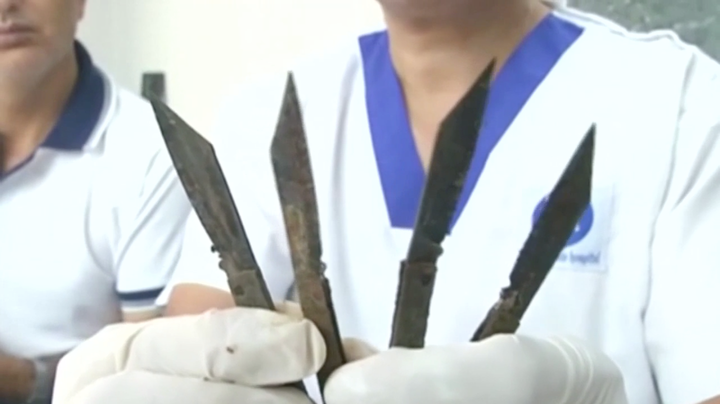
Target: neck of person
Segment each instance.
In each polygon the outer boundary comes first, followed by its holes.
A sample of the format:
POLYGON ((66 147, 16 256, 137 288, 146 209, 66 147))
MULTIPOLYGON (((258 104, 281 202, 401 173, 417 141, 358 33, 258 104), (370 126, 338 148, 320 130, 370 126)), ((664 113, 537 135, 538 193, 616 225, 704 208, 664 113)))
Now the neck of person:
POLYGON ((447 9, 424 13, 403 13, 399 10, 385 10, 391 57, 403 89, 410 119, 418 149, 422 149, 420 143, 434 144, 437 128, 442 120, 475 82, 482 71, 494 60, 496 73, 525 36, 549 13, 550 9, 538 0, 505 0, 501 1, 477 1, 469 2, 457 12, 447 9), (473 9, 468 4, 474 4, 477 9, 473 9))
POLYGON ((78 76, 79 67, 74 51, 71 51, 58 62, 48 69, 31 77, 19 77, 19 74, 12 77, 0 77, 0 134, 4 137, 5 161, 6 169, 10 168, 26 159, 45 139, 54 126, 72 92, 78 76))
POLYGON ((447 88, 448 83, 463 81, 471 84, 492 60, 496 60, 496 70, 498 70, 523 38, 550 12, 549 7, 538 0, 520 0, 484 1, 471 2, 477 9, 465 7, 453 13, 451 10, 439 10, 428 17, 410 13, 406 17, 396 11, 386 11, 385 15, 388 28, 391 57, 404 86, 432 91, 447 88))

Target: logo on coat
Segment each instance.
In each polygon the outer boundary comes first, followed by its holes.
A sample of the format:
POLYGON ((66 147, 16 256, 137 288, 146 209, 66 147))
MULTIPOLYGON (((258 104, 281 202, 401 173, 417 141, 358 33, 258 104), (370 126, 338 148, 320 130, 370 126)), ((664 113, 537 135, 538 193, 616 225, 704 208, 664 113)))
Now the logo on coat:
MULTIPOLYGON (((596 265, 600 264, 601 255, 599 250, 599 246, 592 242, 582 242, 591 240, 586 240, 591 233, 596 218, 594 210, 590 203, 581 217, 575 227, 558 259, 558 262, 580 265, 596 265)), ((532 219, 533 224, 537 221, 547 205, 547 196, 538 203, 533 212, 532 219)))

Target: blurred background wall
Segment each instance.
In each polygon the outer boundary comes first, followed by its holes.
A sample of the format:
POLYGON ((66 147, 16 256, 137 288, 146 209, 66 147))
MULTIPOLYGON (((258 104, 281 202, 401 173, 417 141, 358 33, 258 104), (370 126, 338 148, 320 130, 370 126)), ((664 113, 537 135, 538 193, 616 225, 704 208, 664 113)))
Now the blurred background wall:
MULTIPOLYGON (((217 106, 227 91, 241 81, 268 69, 276 69, 297 57, 324 48, 345 36, 382 22, 379 10, 374 0, 88 0, 88 10, 79 35, 92 52, 97 62, 111 72, 120 83, 139 92, 141 75, 145 71, 159 70, 165 72, 169 104, 202 133, 207 133, 217 106)), ((680 32, 684 39, 700 45, 716 57, 720 57, 720 0, 569 0, 571 5, 605 15, 633 29, 671 28, 680 32)))
POLYGON ((715 58, 720 59, 720 0, 569 0, 572 6, 603 15, 619 23, 632 30, 671 29, 678 33, 684 40, 699 46, 715 58))
POLYGON ((142 72, 156 70, 165 71, 168 103, 201 133, 207 133, 218 104, 231 88, 242 80, 269 69, 277 69, 297 57, 330 46, 349 34, 380 24, 382 20, 375 2, 370 0, 88 0, 87 13, 80 29, 79 38, 90 50, 98 64, 107 69, 122 85, 139 92, 142 72))

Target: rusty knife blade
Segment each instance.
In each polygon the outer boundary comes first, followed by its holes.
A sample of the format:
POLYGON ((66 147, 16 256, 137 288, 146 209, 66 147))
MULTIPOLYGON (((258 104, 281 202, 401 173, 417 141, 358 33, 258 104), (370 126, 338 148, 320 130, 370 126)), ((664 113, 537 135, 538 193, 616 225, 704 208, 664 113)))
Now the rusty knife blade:
POLYGON ((490 311, 472 337, 471 341, 479 341, 493 335, 503 333, 513 333, 518 329, 522 317, 564 248, 583 214, 590 203, 592 183, 592 172, 595 144, 595 124, 588 131, 547 199, 545 207, 533 226, 519 254, 510 276, 510 285, 502 290, 500 298, 490 311))
POLYGON ((239 306, 261 308, 274 310, 273 302, 253 253, 230 191, 212 145, 185 122, 164 103, 153 96, 150 100, 166 145, 177 173, 194 209, 213 244, 212 248, 219 254, 221 268, 226 272, 235 303, 239 306))
POLYGON ((304 316, 314 323, 322 334, 327 350, 327 359, 317 375, 321 392, 329 375, 346 361, 342 346, 336 317, 332 301, 329 283, 324 274, 325 266, 322 260, 322 252, 317 204, 309 154, 299 101, 293 76, 289 73, 279 119, 271 146, 271 157, 276 180, 276 184, 282 208, 295 276, 296 286, 299 300, 304 316))
POLYGON ((146 72, 142 74, 141 83, 141 95, 147 99, 156 98, 164 102, 166 101, 165 75, 161 72, 146 72))
POLYGON ((470 89, 441 124, 433 154, 412 238, 406 258, 401 264, 399 284, 393 321, 390 345, 411 348, 422 348, 424 344, 431 299, 437 270, 437 261, 442 252, 441 244, 448 233, 467 174, 471 165, 482 124, 494 67, 494 61, 484 70, 470 89))

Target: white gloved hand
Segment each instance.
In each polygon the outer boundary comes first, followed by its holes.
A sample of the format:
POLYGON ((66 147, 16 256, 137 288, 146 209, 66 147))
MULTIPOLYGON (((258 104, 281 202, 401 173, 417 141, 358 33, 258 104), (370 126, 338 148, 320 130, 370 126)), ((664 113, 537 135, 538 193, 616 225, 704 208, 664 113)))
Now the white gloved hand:
POLYGON ((566 339, 539 339, 523 336, 503 335, 493 337, 483 342, 441 347, 431 347, 419 350, 394 349, 353 362, 338 369, 329 379, 325 391, 326 404, 396 404, 400 403, 429 404, 627 404, 621 372, 609 358, 577 341, 566 339))
POLYGON ((65 356, 60 362, 55 383, 53 404, 213 404, 306 404, 313 403, 303 393, 291 387, 274 387, 301 380, 316 373, 325 360, 326 350, 320 334, 309 321, 265 310, 237 308, 229 310, 209 312, 198 316, 163 318, 141 323, 109 326, 65 356))
MULTIPOLYGON (((325 348, 319 333, 310 322, 298 318, 298 311, 292 306, 280 305, 292 317, 267 311, 240 308, 185 317, 159 319, 144 323, 115 325, 107 328, 72 351, 60 363, 55 388, 54 404, 265 404, 310 404, 310 400, 299 391, 289 387, 274 387, 302 379, 316 373, 325 359, 325 348)), ((339 369, 330 378, 325 390, 327 404, 597 404, 627 404, 620 372, 608 357, 577 342, 563 339, 537 339, 520 336, 497 336, 480 343, 428 348, 420 350, 392 349, 381 354, 359 341, 345 341, 346 354, 352 362, 339 369)))

